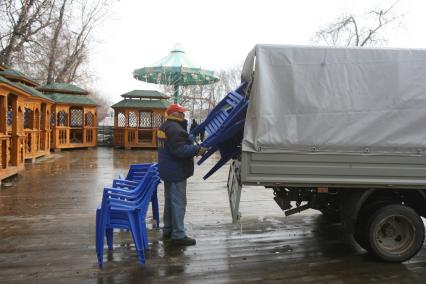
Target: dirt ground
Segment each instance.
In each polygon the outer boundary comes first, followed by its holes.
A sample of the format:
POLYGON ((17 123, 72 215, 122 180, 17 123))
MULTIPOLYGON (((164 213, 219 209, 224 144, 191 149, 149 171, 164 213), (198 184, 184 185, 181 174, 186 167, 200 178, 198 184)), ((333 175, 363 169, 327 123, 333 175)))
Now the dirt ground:
MULTIPOLYGON (((64 151, 39 160, 35 163, 26 165, 27 169, 12 181, 3 183, 0 193, 0 283, 223 283, 240 282, 319 283, 426 283, 426 249, 422 249, 416 257, 402 264, 389 264, 376 261, 357 245, 339 224, 330 223, 314 210, 286 217, 275 203, 271 190, 260 187, 244 187, 240 209, 242 216, 241 224, 232 224, 227 195, 226 182, 228 171, 227 165, 205 182, 201 177, 213 166, 213 159, 200 166, 196 166, 196 174, 188 182, 188 203, 186 219, 187 234, 197 239, 197 245, 185 248, 173 247, 161 240, 161 231, 152 228, 152 220, 149 214, 149 237, 150 245, 145 266, 138 265, 135 249, 129 232, 115 231, 114 251, 106 253, 104 268, 98 269, 95 250, 95 212, 101 197, 103 187, 111 185, 112 179, 127 171, 129 164, 156 161, 156 151, 140 150, 127 151, 108 148, 64 151)), ((158 189, 161 212, 163 200, 163 188, 161 184, 158 189)))

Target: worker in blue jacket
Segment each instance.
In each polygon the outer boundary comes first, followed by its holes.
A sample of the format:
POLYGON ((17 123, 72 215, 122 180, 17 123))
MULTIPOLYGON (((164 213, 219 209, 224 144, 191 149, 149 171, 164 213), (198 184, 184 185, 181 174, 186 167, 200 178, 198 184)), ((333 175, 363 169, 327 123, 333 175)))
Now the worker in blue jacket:
POLYGON ((194 144, 187 131, 187 123, 185 116, 186 109, 178 104, 172 104, 166 109, 167 119, 160 127, 157 132, 158 146, 158 154, 160 178, 164 181, 164 194, 165 198, 164 213, 163 239, 167 240, 171 239, 171 244, 186 246, 196 244, 196 240, 185 235, 184 219, 186 208, 186 193, 187 179, 194 174, 194 164, 193 157, 204 154, 207 149, 194 144))

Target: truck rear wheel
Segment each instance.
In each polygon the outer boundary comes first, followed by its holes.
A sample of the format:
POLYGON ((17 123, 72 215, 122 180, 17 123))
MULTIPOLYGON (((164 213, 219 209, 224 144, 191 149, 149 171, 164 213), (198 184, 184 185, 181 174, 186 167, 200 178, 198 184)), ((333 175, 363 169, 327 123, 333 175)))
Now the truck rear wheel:
POLYGON ((412 209, 402 205, 392 204, 379 208, 372 214, 367 223, 365 228, 368 235, 368 251, 379 259, 390 262, 402 262, 411 258, 422 248, 425 236, 425 230, 424 225, 419 215, 412 209))
POLYGON ((368 241, 368 234, 367 225, 371 215, 379 208, 391 204, 387 202, 379 201, 381 202, 376 202, 370 203, 363 207, 361 212, 357 219, 357 222, 354 234, 354 238, 357 243, 364 249, 368 251, 370 250, 369 244, 368 241))

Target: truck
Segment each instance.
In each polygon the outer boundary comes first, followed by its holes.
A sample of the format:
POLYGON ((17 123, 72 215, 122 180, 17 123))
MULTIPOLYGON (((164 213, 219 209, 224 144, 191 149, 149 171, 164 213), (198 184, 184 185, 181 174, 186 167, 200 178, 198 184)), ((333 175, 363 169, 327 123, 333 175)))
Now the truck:
POLYGON ((228 193, 233 220, 238 221, 241 190, 244 185, 256 185, 270 188, 274 199, 287 216, 308 209, 320 210, 326 217, 341 221, 360 246, 379 259, 388 262, 403 262, 414 256, 422 248, 425 236, 425 228, 421 217, 426 217, 426 50, 417 49, 365 48, 351 48, 275 45, 257 44, 247 57, 242 70, 243 87, 239 88, 239 93, 248 101, 239 145, 232 154, 228 183, 228 193))

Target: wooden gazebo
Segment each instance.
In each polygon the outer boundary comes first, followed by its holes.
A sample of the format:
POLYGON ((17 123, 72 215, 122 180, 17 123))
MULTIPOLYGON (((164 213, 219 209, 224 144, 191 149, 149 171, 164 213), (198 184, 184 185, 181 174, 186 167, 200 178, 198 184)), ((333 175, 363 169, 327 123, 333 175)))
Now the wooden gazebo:
MULTIPOLYGON (((1 75, 16 85, 27 93, 31 95, 24 100, 22 110, 23 130, 25 137, 25 159, 33 159, 50 154, 50 128, 48 120, 53 102, 52 100, 39 91, 34 89, 39 85, 20 72, 12 69, 7 69, 0 72, 1 75)), ((9 113, 13 113, 11 110, 9 113)))
POLYGON ((120 95, 125 99, 111 106, 114 110, 114 120, 113 145, 117 147, 124 147, 125 149, 138 148, 157 148, 157 133, 158 127, 162 124, 165 119, 165 111, 169 104, 167 100, 171 97, 157 91, 145 90, 136 90, 120 95))
POLYGON ((0 65, 0 113, 1 117, 0 124, 0 180, 15 174, 20 170, 24 168, 24 163, 25 159, 32 159, 50 154, 50 131, 48 119, 53 101, 34 88, 37 84, 18 71, 0 65))
POLYGON ((51 138, 51 149, 58 149, 95 147, 97 143, 97 123, 96 102, 88 96, 88 92, 74 85, 65 83, 52 83, 41 87, 37 89, 41 91, 55 102, 50 116, 51 138))

